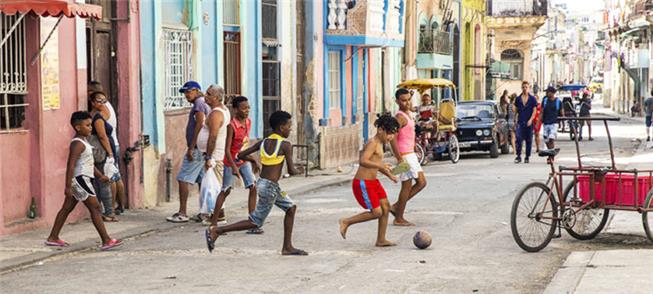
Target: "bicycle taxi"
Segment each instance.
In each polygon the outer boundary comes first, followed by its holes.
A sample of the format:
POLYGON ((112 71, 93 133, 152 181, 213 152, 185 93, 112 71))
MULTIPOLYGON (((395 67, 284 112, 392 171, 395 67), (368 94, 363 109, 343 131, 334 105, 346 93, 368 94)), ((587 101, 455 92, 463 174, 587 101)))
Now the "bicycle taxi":
POLYGON ((416 140, 415 149, 419 162, 423 165, 427 163, 429 157, 438 160, 442 159, 444 153, 447 153, 452 163, 457 163, 460 158, 460 149, 456 133, 456 87, 454 83, 446 79, 436 78, 431 79, 418 79, 405 81, 399 84, 396 88, 403 88, 411 90, 417 90, 420 94, 424 94, 428 90, 435 88, 446 89, 450 89, 453 97, 441 100, 434 116, 435 122, 434 126, 435 130, 434 134, 429 136, 427 131, 416 126, 416 140))
POLYGON ((539 156, 547 157, 551 169, 548 180, 544 183, 540 182, 533 182, 524 187, 515 197, 511 211, 511 227, 512 235, 519 247, 528 252, 536 252, 546 247, 553 237, 560 237, 562 227, 573 237, 579 240, 590 240, 597 236, 605 226, 611 210, 639 212, 642 216, 644 229, 648 238, 653 242, 653 216, 649 217, 648 213, 653 213, 653 170, 621 169, 616 168, 613 146, 607 121, 618 121, 620 118, 598 117, 587 117, 577 118, 559 118, 568 121, 602 121, 606 129, 609 146, 611 165, 607 167, 584 165, 581 160, 579 141, 575 138, 575 143, 578 165, 574 167, 560 166, 557 171, 553 162, 560 149, 540 151, 539 156))
MULTIPOLYGON (((562 102, 562 106, 566 117, 578 117, 580 113, 580 93, 588 86, 581 84, 572 84, 568 85, 563 85, 558 88, 558 96, 562 102)), ((571 120, 567 122, 564 121, 560 123, 559 132, 562 133, 569 133, 570 140, 574 140, 574 138, 578 132, 582 121, 571 120)))

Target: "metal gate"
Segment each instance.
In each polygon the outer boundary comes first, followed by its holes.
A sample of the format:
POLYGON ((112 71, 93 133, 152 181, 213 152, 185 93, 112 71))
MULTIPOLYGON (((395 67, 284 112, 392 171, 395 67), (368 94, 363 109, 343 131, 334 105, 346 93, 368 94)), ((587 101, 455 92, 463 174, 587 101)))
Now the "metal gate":
POLYGON ((241 85, 240 48, 240 34, 237 32, 224 32, 224 64, 225 86, 225 92, 228 100, 235 96, 241 95, 241 85))
POLYGON ((0 14, 0 35, 2 42, 0 48, 1 55, 0 66, 0 133, 10 132, 16 129, 22 129, 22 124, 25 118, 25 109, 28 105, 25 101, 25 96, 27 92, 26 58, 25 43, 25 24, 24 15, 17 14, 12 16, 0 14))

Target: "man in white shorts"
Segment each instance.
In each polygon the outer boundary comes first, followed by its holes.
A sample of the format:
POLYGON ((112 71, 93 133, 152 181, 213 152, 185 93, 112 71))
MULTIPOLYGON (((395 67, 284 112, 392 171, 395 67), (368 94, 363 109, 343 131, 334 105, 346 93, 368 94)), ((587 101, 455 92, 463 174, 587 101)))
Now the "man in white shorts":
POLYGON ((540 114, 540 119, 543 123, 543 130, 542 132, 545 143, 548 149, 552 149, 556 147, 554 141, 557 137, 558 122, 558 118, 564 116, 564 114, 561 100, 555 97, 556 88, 551 87, 546 88, 546 98, 542 102, 542 110, 540 114))

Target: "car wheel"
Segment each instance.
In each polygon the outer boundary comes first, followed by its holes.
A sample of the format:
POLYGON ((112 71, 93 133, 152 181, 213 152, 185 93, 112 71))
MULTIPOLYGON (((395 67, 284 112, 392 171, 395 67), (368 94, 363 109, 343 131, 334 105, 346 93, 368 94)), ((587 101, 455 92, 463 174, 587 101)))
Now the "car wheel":
POLYGON ((497 139, 495 138, 493 143, 492 144, 490 148, 490 157, 493 158, 498 158, 499 156, 499 146, 498 148, 499 143, 497 139))

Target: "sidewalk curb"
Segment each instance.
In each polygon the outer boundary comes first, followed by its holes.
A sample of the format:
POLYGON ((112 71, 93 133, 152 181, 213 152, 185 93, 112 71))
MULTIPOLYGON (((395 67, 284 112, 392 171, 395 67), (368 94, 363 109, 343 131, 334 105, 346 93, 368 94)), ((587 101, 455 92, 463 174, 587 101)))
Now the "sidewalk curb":
POLYGON ((619 118, 622 121, 626 121, 636 123, 644 123, 644 118, 642 117, 632 117, 623 115, 619 115, 614 113, 598 112, 594 113, 591 114, 595 115, 608 116, 619 118))
MULTIPOLYGON (((43 252, 38 252, 5 260, 0 267, 0 275, 2 275, 22 269, 34 266, 40 262, 60 256, 68 255, 80 252, 96 250, 98 245, 97 238, 91 238, 58 250, 43 252)), ((188 224, 186 223, 172 223, 163 221, 155 224, 150 223, 115 234, 113 237, 124 240, 132 239, 151 234, 167 232, 188 224)), ((353 176, 349 174, 335 176, 331 179, 327 179, 319 183, 309 183, 285 191, 291 195, 299 195, 308 193, 317 190, 343 184, 351 180, 353 176)))
POLYGON ((543 293, 546 294, 574 293, 582 278, 590 262, 597 251, 578 251, 576 252, 572 252, 567 258, 564 263, 559 269, 551 281, 547 286, 543 293))

